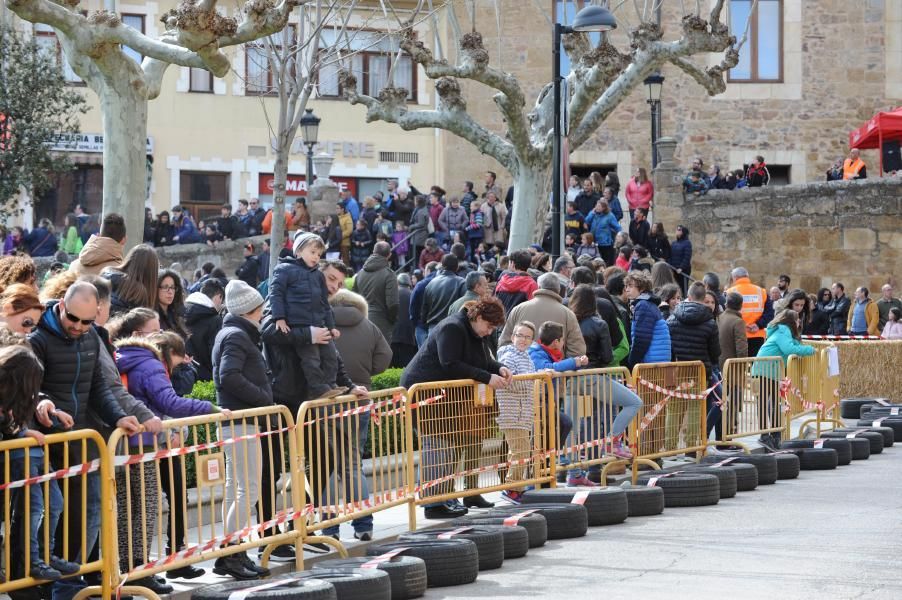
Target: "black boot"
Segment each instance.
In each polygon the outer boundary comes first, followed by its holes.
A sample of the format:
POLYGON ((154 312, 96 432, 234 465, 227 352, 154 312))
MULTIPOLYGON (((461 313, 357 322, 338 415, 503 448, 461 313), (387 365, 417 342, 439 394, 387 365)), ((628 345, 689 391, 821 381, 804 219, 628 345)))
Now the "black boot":
MULTIPOLYGON (((187 565, 182 567, 170 570, 166 572, 166 577, 169 579, 193 579, 201 576, 205 574, 205 570, 194 566, 195 565, 187 565)), ((173 554, 172 550, 170 548, 166 548, 166 556, 173 554)))
POLYGON ((494 503, 490 502, 485 499, 480 495, 474 495, 476 496, 465 497, 463 501, 464 506, 468 508, 478 508, 485 509, 494 507, 494 503))
POLYGON ((237 580, 251 580, 258 579, 259 575, 255 571, 248 569, 241 557, 236 554, 216 558, 213 570, 214 574, 230 576, 237 580))

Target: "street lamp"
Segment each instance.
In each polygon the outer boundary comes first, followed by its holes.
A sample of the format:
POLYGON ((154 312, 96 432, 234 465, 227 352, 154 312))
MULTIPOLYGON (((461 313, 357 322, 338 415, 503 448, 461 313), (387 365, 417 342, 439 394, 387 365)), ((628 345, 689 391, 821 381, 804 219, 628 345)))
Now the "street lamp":
POLYGON ((658 152, 656 147, 656 143, 661 131, 661 95, 663 84, 665 78, 661 74, 656 72, 649 76, 644 80, 647 90, 647 102, 650 106, 651 110, 651 131, 652 153, 652 169, 656 168, 658 164, 658 152))
POLYGON ((562 209, 561 152, 562 143, 561 134, 561 49, 562 35, 577 32, 602 32, 617 28, 616 20, 608 8, 591 5, 579 10, 570 26, 555 23, 553 31, 553 163, 552 200, 552 254, 554 260, 563 253, 563 242, 561 216, 562 209))
POLYGON ((299 123, 301 129, 303 142, 307 147, 307 155, 306 178, 308 199, 313 182, 313 148, 317 143, 319 126, 321 119, 313 114, 312 109, 307 108, 299 123))

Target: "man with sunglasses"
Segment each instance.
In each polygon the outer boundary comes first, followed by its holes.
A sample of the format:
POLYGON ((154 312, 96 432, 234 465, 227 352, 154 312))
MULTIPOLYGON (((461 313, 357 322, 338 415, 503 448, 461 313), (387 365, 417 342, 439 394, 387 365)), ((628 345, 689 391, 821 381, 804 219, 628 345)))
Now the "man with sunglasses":
MULTIPOLYGON (((33 349, 44 366, 44 377, 40 391, 52 399, 57 407, 71 415, 74 420, 73 430, 92 428, 88 415, 89 407, 106 425, 122 427, 129 434, 137 433, 140 427, 137 418, 125 414, 106 382, 101 369, 100 352, 104 351, 99 337, 93 326, 98 314, 98 293, 93 285, 84 281, 79 281, 70 286, 62 300, 50 303, 42 316, 37 329, 27 337, 33 349)), ((89 555, 96 542, 100 527, 100 486, 99 473, 95 471, 84 477, 69 478, 68 512, 73 515, 86 514, 86 530, 80 531, 81 519, 69 519, 68 556, 76 562, 85 562, 81 554, 83 536, 89 555), (81 506, 82 486, 86 487, 86 504, 81 506)), ((82 453, 80 444, 72 444, 66 464, 62 445, 56 445, 51 448, 51 462, 54 469, 66 468, 80 462, 82 453)), ((86 584, 79 578, 54 582, 53 598, 71 598, 86 584)), ((87 444, 88 461, 97 457, 97 448, 87 444)), ((57 548, 62 548, 62 530, 59 531, 57 548)))

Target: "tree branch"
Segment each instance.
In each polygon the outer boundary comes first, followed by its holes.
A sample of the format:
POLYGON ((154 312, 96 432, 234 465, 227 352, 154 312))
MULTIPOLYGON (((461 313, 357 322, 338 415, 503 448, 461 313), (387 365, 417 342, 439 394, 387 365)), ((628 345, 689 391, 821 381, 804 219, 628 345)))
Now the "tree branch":
POLYGON ((468 141, 484 153, 493 157, 509 170, 515 171, 517 163, 517 156, 513 145, 485 128, 474 120, 468 113, 457 81, 450 77, 439 78, 435 85, 439 100, 437 110, 409 111, 407 105, 407 90, 390 86, 384 87, 377 98, 356 93, 356 76, 346 71, 341 71, 339 75, 340 84, 345 93, 346 99, 352 104, 361 104, 367 107, 366 122, 383 121, 397 124, 404 130, 412 130, 424 128, 437 128, 449 131, 468 141))

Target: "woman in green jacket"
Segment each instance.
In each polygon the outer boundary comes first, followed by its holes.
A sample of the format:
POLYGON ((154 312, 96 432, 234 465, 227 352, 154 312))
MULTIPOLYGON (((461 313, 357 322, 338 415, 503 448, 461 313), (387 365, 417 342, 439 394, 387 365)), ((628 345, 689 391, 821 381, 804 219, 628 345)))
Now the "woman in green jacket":
POLYGON ((77 224, 77 217, 71 213, 66 215, 65 222, 64 233, 61 242, 61 249, 71 255, 77 255, 81 252, 83 245, 79 232, 77 224))
MULTIPOLYGON (((800 335, 801 323, 799 313, 790 309, 784 309, 778 313, 767 327, 766 340, 757 354, 757 358, 772 357, 780 357, 784 365, 788 365, 788 360, 791 355, 808 356, 815 354, 815 347, 802 343, 800 335)), ((759 423, 762 429, 776 426, 778 419, 779 371, 774 362, 756 362, 751 368, 751 377, 759 378, 760 410, 759 423)), ((760 441, 765 445, 780 447, 781 434, 776 432, 769 435, 762 435, 760 441)))

